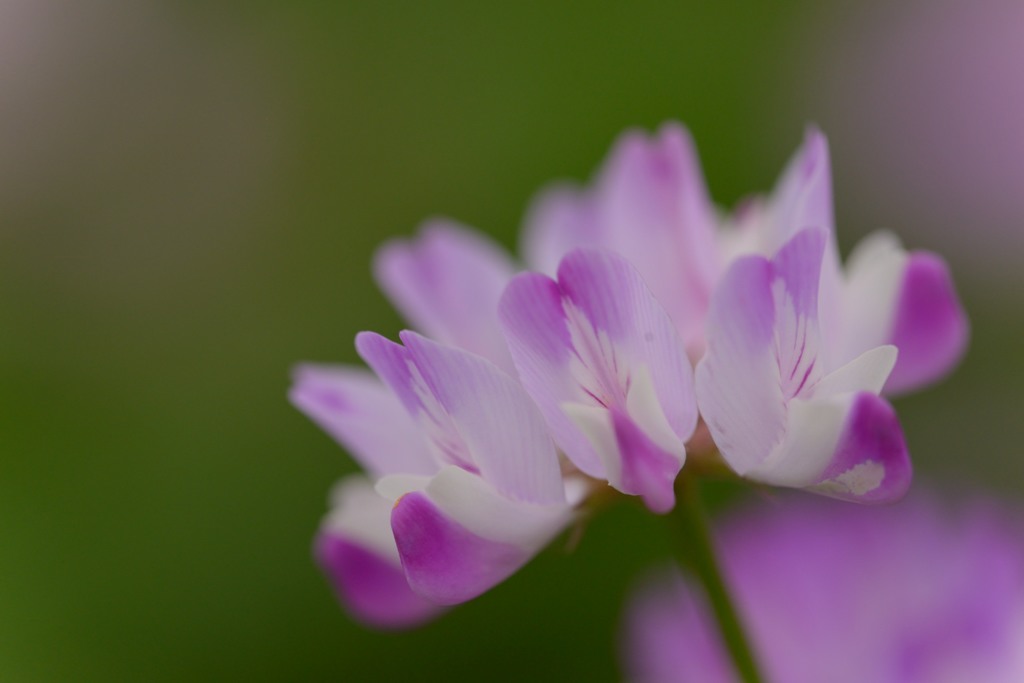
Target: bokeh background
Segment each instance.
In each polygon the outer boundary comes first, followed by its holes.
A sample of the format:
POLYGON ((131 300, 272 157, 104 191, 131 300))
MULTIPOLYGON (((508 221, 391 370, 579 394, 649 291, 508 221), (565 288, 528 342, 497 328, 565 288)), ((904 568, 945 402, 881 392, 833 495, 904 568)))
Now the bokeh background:
POLYGON ((942 250, 952 265, 974 325, 971 353, 957 375, 935 389, 897 402, 921 480, 949 491, 986 491, 1013 501, 1023 492, 1024 311, 1024 5, 1015 0, 738 3, 360 3, 94 0, 0 0, 0 681, 615 680, 615 633, 623 596, 636 573, 668 555, 659 521, 626 504, 594 520, 573 553, 560 541, 507 583, 421 631, 402 635, 367 632, 343 615, 309 556, 330 483, 354 467, 345 454, 285 402, 289 368, 298 360, 355 362, 351 338, 362 328, 396 333, 401 323, 372 284, 368 264, 374 246, 435 214, 456 217, 512 247, 527 201, 552 178, 587 179, 621 129, 679 119, 692 128, 715 200, 726 206, 770 185, 811 121, 831 137, 839 226, 844 247, 877 226, 896 228, 910 245, 942 250))

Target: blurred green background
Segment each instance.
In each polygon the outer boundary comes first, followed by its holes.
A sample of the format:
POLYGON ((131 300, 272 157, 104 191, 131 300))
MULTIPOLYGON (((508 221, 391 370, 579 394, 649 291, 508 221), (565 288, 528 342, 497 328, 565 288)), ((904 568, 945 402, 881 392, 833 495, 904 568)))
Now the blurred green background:
MULTIPOLYGON (((394 334, 402 324, 371 283, 368 261, 376 244, 440 213, 478 227, 511 248, 530 195, 553 178, 587 179, 621 129, 681 119, 694 133, 715 200, 725 205, 770 186, 810 120, 820 124, 832 140, 839 222, 844 246, 881 224, 902 231, 910 244, 946 250, 975 326, 971 354, 955 377, 926 393, 897 402, 919 474, 948 489, 1021 494, 1024 389, 1021 212, 972 210, 975 195, 927 184, 913 169, 939 167, 966 182, 988 183, 976 164, 960 167, 935 145, 911 107, 928 93, 898 86, 875 93, 876 75, 916 63, 913 49, 876 60, 894 26, 916 26, 922 2, 894 17, 888 4, 754 3, 381 3, 5 0, 0 3, 0 327, 0 681, 615 680, 615 636, 622 597, 637 573, 668 554, 658 521, 626 504, 596 519, 572 554, 559 543, 502 586, 417 633, 377 635, 345 617, 310 559, 310 543, 332 481, 354 469, 349 457, 285 402, 289 368, 299 360, 354 362, 352 337, 363 328, 394 334)), ((950 123, 971 141, 996 105, 982 102, 950 123)), ((1006 83, 989 85, 1005 105, 1006 83)))

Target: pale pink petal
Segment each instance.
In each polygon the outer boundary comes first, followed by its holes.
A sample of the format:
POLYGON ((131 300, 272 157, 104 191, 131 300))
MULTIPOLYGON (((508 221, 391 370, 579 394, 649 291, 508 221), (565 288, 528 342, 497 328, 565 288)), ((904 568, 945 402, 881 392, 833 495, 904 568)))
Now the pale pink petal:
POLYGON ((322 366, 306 364, 296 369, 289 397, 292 403, 347 449, 360 464, 375 477, 393 473, 431 474, 436 469, 419 429, 392 392, 370 373, 360 368, 341 366, 322 366))
POLYGON ((578 247, 597 244, 601 238, 600 225, 595 212, 594 203, 584 189, 568 184, 559 184, 544 190, 534 199, 528 211, 523 232, 521 251, 526 262, 531 268, 551 276, 555 275, 559 263, 565 254, 578 247))
POLYGON ((594 448, 562 408, 562 403, 586 400, 586 395, 570 369, 573 357, 572 338, 562 301, 562 293, 557 283, 546 276, 535 273, 524 273, 515 277, 506 290, 499 305, 499 317, 522 384, 540 409, 556 442, 577 467, 589 475, 604 478, 604 468, 594 448))
POLYGON ((558 283, 568 304, 581 314, 597 338, 590 340, 576 336, 576 355, 584 356, 580 342, 593 341, 600 345, 601 338, 608 338, 607 348, 590 348, 590 366, 609 399, 617 392, 612 383, 617 382, 619 373, 625 373, 625 396, 627 400, 633 375, 645 366, 650 374, 662 410, 677 438, 684 442, 692 435, 697 419, 692 368, 678 333, 664 309, 655 299, 638 272, 623 258, 611 252, 594 250, 577 250, 566 256, 558 268, 558 283))
POLYGON ((402 332, 401 337, 423 379, 447 414, 481 475, 504 495, 513 499, 537 503, 564 502, 564 492, 556 453, 542 416, 518 383, 487 360, 464 351, 433 342, 412 332, 402 332))
POLYGON ((772 293, 774 274, 770 261, 752 255, 736 261, 725 274, 713 298, 707 326, 708 350, 696 369, 696 395, 702 416, 721 454, 737 473, 744 474, 766 458, 786 432, 786 401, 780 381, 780 371, 775 349, 775 306, 772 293))
POLYGON ((666 309, 688 344, 699 344, 700 327, 707 310, 713 284, 719 273, 720 263, 715 239, 716 211, 709 198, 694 145, 687 131, 677 124, 664 124, 653 139, 639 132, 628 132, 619 139, 603 169, 597 185, 595 199, 604 230, 604 237, 596 246, 605 247, 624 256, 638 269, 658 300, 666 309))
POLYGON ((511 362, 497 323, 497 305, 501 292, 517 269, 508 255, 498 246, 480 234, 448 221, 435 220, 423 226, 415 239, 395 240, 381 247, 375 258, 374 269, 379 285, 406 319, 417 329, 440 342, 462 348, 487 358, 511 372, 511 362))

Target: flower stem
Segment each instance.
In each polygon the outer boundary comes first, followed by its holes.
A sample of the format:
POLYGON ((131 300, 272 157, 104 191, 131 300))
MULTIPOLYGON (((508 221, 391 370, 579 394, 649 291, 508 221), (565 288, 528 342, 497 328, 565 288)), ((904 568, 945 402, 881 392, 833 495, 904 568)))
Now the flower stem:
POLYGON ((677 504, 669 518, 677 541, 675 549, 679 562, 690 568, 702 584, 716 617, 721 635, 731 656, 736 669, 744 683, 763 683, 748 639, 723 579, 711 537, 706 513, 702 504, 698 484, 694 477, 682 474, 677 481, 677 504))

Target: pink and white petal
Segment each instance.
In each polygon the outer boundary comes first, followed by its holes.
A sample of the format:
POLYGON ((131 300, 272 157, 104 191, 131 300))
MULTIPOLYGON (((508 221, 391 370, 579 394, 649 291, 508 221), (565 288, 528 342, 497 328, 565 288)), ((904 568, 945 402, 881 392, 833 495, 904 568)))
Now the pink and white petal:
POLYGON ((437 604, 456 604, 474 598, 507 578, 529 560, 572 520, 572 513, 568 505, 539 505, 506 499, 481 478, 455 467, 449 467, 442 470, 424 489, 407 493, 398 499, 391 514, 391 526, 405 572, 410 585, 418 594, 437 604))
POLYGON ((430 474, 436 470, 422 434, 394 394, 378 379, 362 368, 306 364, 296 368, 289 398, 294 405, 349 451, 362 467, 376 477, 399 472, 430 474))
POLYGON ((483 356, 510 371, 512 367, 505 343, 497 323, 497 303, 505 286, 517 270, 510 258, 499 246, 478 234, 449 221, 435 220, 423 226, 418 237, 411 240, 394 240, 383 246, 375 257, 374 270, 378 283, 404 317, 417 329, 441 342, 462 348, 483 356))
POLYGON ((786 439, 766 461, 746 475, 752 479, 775 485, 802 488, 828 496, 861 503, 881 503, 894 501, 905 495, 912 477, 912 470, 902 430, 894 410, 885 400, 868 391, 821 399, 791 402, 786 439))
POLYGON ((486 359, 456 348, 442 345, 411 332, 403 332, 401 336, 425 382, 447 414, 481 475, 506 497, 532 503, 551 504, 564 502, 564 490, 556 452, 543 418, 521 385, 486 359))
POLYGON ((622 410, 568 403, 564 409, 580 430, 588 437, 603 463, 607 482, 614 488, 626 494, 641 496, 650 511, 660 514, 670 511, 675 505, 674 483, 685 460, 685 452, 680 442, 669 448, 664 447, 653 439, 622 410))
POLYGON ((619 139, 603 169, 594 195, 605 234, 599 245, 621 254, 639 270, 656 297, 666 309, 688 344, 697 343, 701 324, 706 312, 713 284, 719 273, 720 261, 715 237, 716 211, 709 198, 694 145, 687 131, 676 123, 663 126, 652 140, 639 131, 628 132, 619 139))
POLYGON ((944 376, 958 364, 966 349, 969 336, 969 324, 956 292, 948 267, 938 255, 925 252, 912 252, 904 271, 895 313, 894 327, 889 341, 899 349, 899 359, 885 387, 886 392, 892 394, 914 390, 937 380, 944 376))
POLYGON ((622 460, 620 490, 627 494, 640 495, 649 509, 658 514, 668 513, 675 506, 674 483, 684 463, 679 452, 669 452, 656 443, 626 415, 619 411, 611 411, 616 441, 622 460))
MULTIPOLYGON (((676 328, 663 307, 657 302, 638 271, 623 257, 608 251, 581 249, 569 253, 559 266, 558 276, 560 288, 570 307, 583 315, 573 324, 575 352, 595 378, 595 385, 608 400, 624 392, 635 375, 646 373, 651 380, 662 412, 679 440, 687 441, 696 426, 697 415, 692 368, 676 328)), ((625 395, 616 402, 622 408, 626 407, 625 395)))
POLYGON ((915 389, 941 378, 957 364, 965 351, 969 335, 969 325, 947 266, 938 255, 921 251, 906 253, 896 237, 885 232, 872 234, 859 245, 850 258, 844 296, 847 317, 844 356, 849 357, 871 346, 888 343, 899 347, 899 358, 885 389, 891 395, 915 389))
POLYGON ((772 452, 773 448, 784 436, 786 424, 786 403, 782 392, 774 341, 775 307, 772 290, 774 275, 771 263, 762 257, 750 256, 736 261, 725 274, 713 298, 707 324, 708 350, 696 369, 696 395, 701 414, 723 457, 736 472, 742 475, 754 468, 772 452))
POLYGON ((533 201, 527 213, 521 248, 524 259, 531 268, 551 276, 555 275, 558 265, 565 254, 576 248, 584 246, 598 246, 602 236, 592 202, 584 189, 568 184, 559 184, 543 190, 533 201))
POLYGON ((515 277, 507 288, 499 305, 499 318, 522 385, 539 408, 557 444, 577 467, 590 476, 605 478, 604 467, 590 443, 563 410, 563 403, 587 402, 587 397, 570 369, 574 358, 572 339, 558 284, 546 276, 535 273, 524 273, 515 277))
POLYGON ((820 353, 821 343, 818 320, 821 265, 826 238, 825 232, 814 228, 801 231, 783 245, 772 261, 775 283, 773 287, 775 307, 775 329, 780 378, 786 399, 796 397, 814 385, 825 373, 820 353))
POLYGON ((357 620, 369 626, 384 629, 401 629, 417 626, 439 615, 442 609, 412 591, 405 577, 390 526, 391 503, 374 492, 369 482, 361 477, 351 477, 339 483, 332 495, 335 507, 325 520, 315 540, 314 555, 344 608, 357 620))

